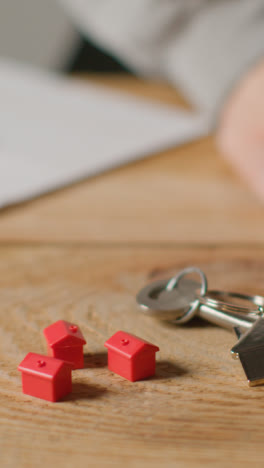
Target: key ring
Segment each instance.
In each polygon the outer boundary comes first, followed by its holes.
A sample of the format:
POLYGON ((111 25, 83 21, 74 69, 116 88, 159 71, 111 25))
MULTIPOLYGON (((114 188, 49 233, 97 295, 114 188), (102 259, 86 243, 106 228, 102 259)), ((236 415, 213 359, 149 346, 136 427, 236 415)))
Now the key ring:
POLYGON ((210 290, 204 295, 199 295, 199 303, 207 306, 221 311, 242 313, 250 315, 256 315, 260 316, 263 312, 264 302, 264 297, 257 295, 251 295, 233 292, 214 290, 210 290), (226 298, 240 299, 251 303, 257 306, 257 309, 253 309, 249 307, 242 306, 233 304, 232 302, 227 302, 216 298, 225 296, 228 297, 226 298))
POLYGON ((207 280, 205 275, 198 267, 187 267, 169 280, 160 280, 148 285, 139 292, 137 296, 137 301, 143 310, 160 319, 172 321, 177 325, 181 325, 189 321, 196 315, 197 315, 210 322, 229 328, 234 328, 241 332, 250 328, 255 321, 262 315, 262 304, 264 304, 264 298, 260 296, 243 295, 239 293, 227 293, 219 291, 212 291, 207 295, 207 280), (250 301, 259 307, 254 309, 237 306, 229 302, 221 301, 209 296, 215 292, 217 297, 225 294, 230 297, 234 297, 250 301), (200 284, 188 278, 181 286, 180 281, 183 277, 193 273, 199 274, 201 280, 200 284), (200 293, 196 294, 199 287, 200 293))
POLYGON ((197 273, 201 279, 200 294, 196 300, 191 303, 187 311, 185 312, 179 317, 173 320, 175 323, 182 324, 187 322, 193 318, 196 313, 197 308, 200 306, 200 297, 204 297, 206 293, 207 289, 207 279, 205 275, 202 270, 196 267, 188 267, 179 272, 176 276, 172 277, 167 284, 165 290, 170 291, 177 286, 180 280, 185 276, 193 273, 197 273))
POLYGON ((137 296, 137 301, 145 310, 149 310, 161 319, 172 320, 176 324, 183 324, 189 321, 196 315, 214 324, 229 328, 234 329, 239 340, 237 344, 231 350, 232 356, 240 359, 250 386, 264 384, 264 297, 257 295, 253 295, 213 290, 207 292, 207 282, 206 277, 200 269, 195 267, 190 267, 183 270, 169 280, 161 280, 149 285, 139 292, 137 296), (180 286, 180 281, 186 274, 197 273, 201 279, 200 284, 188 279, 180 286), (251 303, 253 308, 232 303, 231 299, 240 299, 251 303), (230 302, 221 299, 224 297, 229 298, 230 302), (198 295, 196 289, 200 290, 198 295))
POLYGON ((193 292, 200 288, 200 294, 205 294, 207 287, 207 280, 205 275, 199 268, 191 267, 183 270, 170 279, 160 280, 154 282, 144 287, 137 295, 137 301, 143 311, 155 317, 165 320, 176 321, 178 325, 189 321, 194 315, 199 305, 199 301, 197 298, 197 294, 193 292), (179 289, 179 281, 186 275, 191 274, 192 273, 197 273, 201 278, 201 283, 189 279, 187 285, 187 286, 183 283, 179 289))

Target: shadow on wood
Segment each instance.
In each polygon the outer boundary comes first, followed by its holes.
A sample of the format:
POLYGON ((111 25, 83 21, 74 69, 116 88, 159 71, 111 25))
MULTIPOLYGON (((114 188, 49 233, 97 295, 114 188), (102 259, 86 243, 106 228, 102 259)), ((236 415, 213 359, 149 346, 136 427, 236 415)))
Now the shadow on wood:
POLYGON ((164 327, 164 328, 168 328, 172 329, 173 328, 179 330, 179 328, 183 328, 181 329, 188 328, 190 329, 195 328, 213 328, 218 327, 218 326, 205 320, 204 320, 197 316, 197 317, 192 318, 189 322, 187 322, 183 325, 177 325, 174 323, 170 321, 160 321, 160 325, 164 327))
POLYGON ((86 400, 99 398, 108 391, 107 390, 107 389, 103 387, 91 384, 79 383, 75 383, 74 385, 73 383, 72 393, 66 396, 64 400, 62 401, 74 401, 88 399, 86 400))
POLYGON ((161 361, 157 361, 156 364, 156 374, 151 378, 156 380, 158 379, 161 380, 176 378, 185 375, 189 372, 187 369, 180 366, 176 363, 169 361, 163 360, 161 361))
POLYGON ((105 351, 98 353, 90 353, 84 354, 84 368, 100 368, 107 367, 107 352, 103 352, 105 351))

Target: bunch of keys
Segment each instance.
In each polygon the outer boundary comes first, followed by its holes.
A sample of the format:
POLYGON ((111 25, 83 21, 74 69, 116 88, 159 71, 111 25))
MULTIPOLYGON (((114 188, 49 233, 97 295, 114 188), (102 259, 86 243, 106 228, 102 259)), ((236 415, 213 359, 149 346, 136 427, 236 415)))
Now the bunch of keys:
POLYGON ((168 280, 160 280, 148 285, 137 294, 137 302, 144 311, 160 319, 172 321, 177 325, 181 325, 191 320, 195 315, 212 323, 228 328, 234 329, 239 340, 235 346, 231 349, 231 353, 234 358, 240 360, 250 386, 254 386, 264 384, 264 297, 257 295, 249 295, 231 292, 226 292, 215 290, 208 290, 206 275, 198 268, 190 267, 181 271, 174 277, 168 280), (194 280, 189 276, 194 274, 199 277, 199 281, 194 280), (237 304, 231 301, 241 301, 237 304), (222 298, 229 299, 226 301, 222 298))

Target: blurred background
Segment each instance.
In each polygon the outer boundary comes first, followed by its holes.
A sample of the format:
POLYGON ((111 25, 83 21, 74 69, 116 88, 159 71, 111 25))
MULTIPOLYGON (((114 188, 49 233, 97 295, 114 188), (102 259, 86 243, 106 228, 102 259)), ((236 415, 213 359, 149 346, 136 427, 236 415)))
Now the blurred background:
POLYGON ((69 72, 87 71, 94 72, 129 72, 126 67, 109 54, 99 49, 90 38, 85 38, 74 26, 73 22, 65 12, 64 8, 55 0, 24 0, 20 3, 16 0, 0 0, 0 56, 9 57, 48 69, 69 72))
POLYGON ((193 109, 206 116, 220 153, 264 203, 264 100, 263 96, 264 80, 264 0, 178 0, 172 1, 136 0, 132 2, 119 0, 22 0, 0 0, 0 60, 5 57, 27 63, 47 70, 64 72, 68 74, 108 72, 117 73, 136 74, 151 81, 156 80, 173 86, 193 109))

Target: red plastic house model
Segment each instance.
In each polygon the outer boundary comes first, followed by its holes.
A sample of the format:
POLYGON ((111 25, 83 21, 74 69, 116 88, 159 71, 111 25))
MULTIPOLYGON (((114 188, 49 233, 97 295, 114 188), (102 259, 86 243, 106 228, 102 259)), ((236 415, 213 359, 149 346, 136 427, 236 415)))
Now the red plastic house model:
POLYGON ((108 348, 108 369, 131 381, 135 381, 147 378, 155 374, 155 353, 160 350, 158 347, 138 337, 122 331, 119 331, 106 341, 104 346, 108 348))
POLYGON ((46 328, 45 328, 43 332, 47 342, 48 355, 62 360, 67 361, 72 364, 72 369, 79 369, 84 367, 83 348, 86 342, 78 326, 63 320, 59 320, 53 324, 46 328))
POLYGON ((18 367, 18 370, 22 372, 22 387, 24 393, 35 397, 54 402, 59 400, 71 392, 72 388, 71 371, 71 366, 65 362, 60 360, 34 353, 28 353, 27 355, 18 367))

